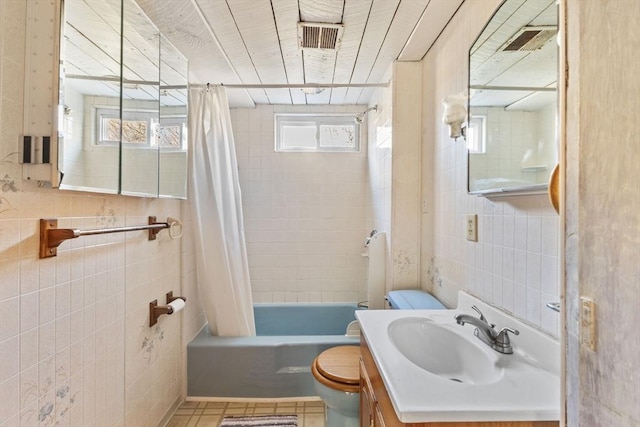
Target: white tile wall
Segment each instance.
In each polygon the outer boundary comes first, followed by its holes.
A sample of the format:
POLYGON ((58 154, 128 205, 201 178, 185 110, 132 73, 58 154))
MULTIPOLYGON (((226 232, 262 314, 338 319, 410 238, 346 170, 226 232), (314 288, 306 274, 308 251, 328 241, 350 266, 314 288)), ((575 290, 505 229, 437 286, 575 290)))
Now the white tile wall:
POLYGON ((467 50, 500 1, 487 1, 465 2, 423 61, 423 198, 429 208, 422 218, 422 286, 451 306, 455 305, 457 290, 466 290, 554 335, 559 335, 559 315, 546 307, 546 303, 559 301, 558 217, 545 196, 526 196, 490 199, 467 195, 466 188, 467 167, 466 150, 462 139, 455 141, 449 138, 447 129, 441 122, 441 99, 450 94, 459 93, 467 87, 467 50), (466 214, 478 214, 478 242, 468 242, 463 234, 466 214))
MULTIPOLYGON (((182 247, 162 233, 157 241, 148 243, 142 233, 82 238, 62 244, 58 258, 37 260, 38 217, 59 217, 62 225, 84 228, 99 225, 143 223, 147 215, 185 217, 179 202, 72 193, 37 188, 32 183, 19 181, 14 142, 22 131, 24 35, 25 7, 23 0, 0 1, 2 63, 0 131, 0 385, 0 426, 42 424, 104 425, 155 425, 181 393, 184 345, 205 323, 197 301, 192 244, 186 232, 182 247), (164 316, 156 329, 145 326, 149 300, 163 300, 167 290, 180 291, 190 299, 180 318, 164 316)), ((354 301, 364 298, 365 260, 360 255, 364 238, 371 228, 391 229, 391 150, 364 145, 360 154, 305 155, 273 152, 273 113, 286 107, 263 106, 232 111, 241 177, 255 301, 354 301)), ((557 333, 557 316, 543 307, 547 301, 558 297, 558 221, 542 196, 493 201, 465 195, 465 152, 462 143, 450 141, 440 121, 439 99, 464 88, 466 80, 466 51, 473 31, 457 30, 480 27, 477 17, 491 14, 488 3, 464 2, 459 25, 451 25, 424 62, 423 192, 426 203, 421 241, 423 286, 450 303, 458 289, 465 289, 553 333, 557 333), (479 214, 479 243, 469 243, 463 239, 463 220, 466 213, 479 214)), ((375 96, 380 112, 370 115, 370 130, 391 120, 391 92, 383 89, 375 96)), ((295 108, 286 111, 361 112, 364 106, 295 108)))
POLYGON ((390 254, 391 264, 390 281, 387 285, 388 290, 395 289, 411 289, 419 286, 420 266, 420 217, 421 209, 420 196, 421 164, 420 160, 421 114, 421 64, 417 62, 395 62, 393 66, 393 80, 392 85, 393 97, 393 133, 394 143, 392 152, 391 235, 390 254))
POLYGON ((500 107, 473 107, 473 113, 486 116, 486 152, 481 154, 472 154, 473 168, 470 172, 476 181, 476 189, 481 190, 500 187, 504 184, 494 182, 486 178, 498 177, 509 178, 520 185, 545 183, 552 168, 557 162, 557 153, 553 150, 557 145, 555 138, 555 104, 538 111, 506 111, 500 107), (547 170, 539 172, 521 172, 522 166, 535 166, 542 165, 546 166, 547 170), (524 162, 525 154, 528 160, 524 162), (532 152, 531 147, 536 147, 532 152))
POLYGON ((392 115, 393 111, 392 86, 388 87, 376 89, 371 99, 370 106, 377 105, 377 111, 368 113, 368 133, 369 137, 368 152, 368 205, 367 230, 391 231, 391 202, 392 180, 392 154, 393 138, 392 115), (386 137, 389 128, 392 132, 386 137))
POLYGON ((232 109, 231 114, 239 165, 248 254, 254 302, 307 302, 358 301, 364 297, 365 265, 361 252, 367 232, 366 222, 367 154, 366 130, 363 130, 360 153, 275 153, 274 148, 274 112, 291 112, 304 113, 315 112, 356 114, 364 110, 366 106, 311 107, 259 106, 254 109, 232 109))
MULTIPOLYGON (((146 223, 148 215, 181 217, 181 203, 177 201, 144 199, 61 191, 37 187, 36 183, 19 180, 20 168, 16 161, 17 141, 23 130, 25 27, 27 1, 22 0, 0 0, 0 45, 2 73, 0 79, 0 426, 68 425, 79 426, 123 425, 156 426, 174 402, 182 397, 182 364, 181 315, 164 317, 155 328, 148 328, 148 303, 156 298, 163 303, 166 291, 180 293, 181 277, 187 282, 186 289, 194 289, 188 270, 182 276, 180 240, 170 240, 166 232, 161 232, 155 242, 148 241, 144 232, 83 237, 62 243, 57 257, 38 260, 39 218, 59 218, 59 227, 88 228, 146 223)), ((185 310, 191 330, 197 329, 197 315, 185 310)), ((38 7, 49 7, 53 2, 39 2, 38 7)))
POLYGON ((2 193, 3 204, 12 207, 0 213, 0 270, 2 293, 0 300, 0 389, 13 391, 14 395, 0 402, 0 425, 109 425, 113 424, 154 425, 181 395, 182 380, 180 316, 162 319, 157 327, 148 328, 148 303, 155 298, 163 302, 165 291, 180 292, 180 243, 161 233, 156 242, 148 242, 144 232, 83 237, 61 244, 57 257, 41 260, 37 258, 39 217, 58 217, 60 227, 89 228, 140 224, 146 222, 147 212, 180 217, 180 203, 175 201, 134 199, 37 189, 28 182, 14 181, 19 190, 2 193), (33 201, 42 208, 34 208, 33 201))

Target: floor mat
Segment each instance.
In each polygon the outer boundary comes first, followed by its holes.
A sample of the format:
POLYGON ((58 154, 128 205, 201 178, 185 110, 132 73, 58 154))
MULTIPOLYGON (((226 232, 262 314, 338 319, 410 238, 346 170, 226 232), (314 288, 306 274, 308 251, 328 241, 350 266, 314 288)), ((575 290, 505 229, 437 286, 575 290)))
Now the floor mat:
POLYGON ((220 427, 297 427, 298 423, 298 419, 297 415, 267 415, 263 416, 225 416, 221 422, 220 427))

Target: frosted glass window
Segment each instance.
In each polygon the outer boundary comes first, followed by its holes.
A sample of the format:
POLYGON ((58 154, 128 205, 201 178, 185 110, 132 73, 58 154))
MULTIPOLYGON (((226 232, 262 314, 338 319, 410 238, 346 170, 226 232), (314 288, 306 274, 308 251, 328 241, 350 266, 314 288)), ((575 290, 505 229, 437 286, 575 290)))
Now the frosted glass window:
POLYGON ((275 116, 276 128, 276 136, 275 147, 276 151, 293 152, 334 152, 338 151, 359 152, 359 124, 354 123, 354 115, 323 115, 293 114, 279 114, 275 116))
POLYGON ((101 144, 117 144, 120 140, 120 135, 122 132, 122 139, 123 143, 132 144, 141 144, 148 145, 148 127, 149 123, 144 120, 121 120, 116 117, 102 117, 100 125, 101 130, 100 132, 101 136, 99 142, 101 144), (120 128, 122 122, 122 131, 120 128))
POLYGON ((347 125, 320 125, 320 136, 319 141, 321 147, 332 147, 353 148, 355 144, 354 126, 352 123, 347 125))
POLYGON ((282 124, 281 131, 281 149, 285 150, 306 149, 315 149, 316 145, 316 127, 315 123, 295 122, 286 122, 282 124))
POLYGON ((177 116, 173 117, 161 117, 161 123, 155 126, 153 139, 157 141, 157 146, 165 151, 178 150, 184 150, 187 146, 187 129, 186 116, 177 116))
POLYGON ((118 145, 122 133, 122 143, 130 147, 156 147, 183 148, 186 143, 186 117, 178 117, 171 120, 167 126, 159 127, 157 111, 133 110, 123 110, 123 120, 120 119, 120 112, 118 108, 102 107, 95 110, 97 125, 97 133, 94 144, 113 146, 118 145))
MULTIPOLYGON (((122 142, 130 144, 143 144, 145 145, 149 143, 148 134, 148 122, 140 120, 122 120, 122 142)), ((115 134, 117 136, 118 132, 117 125, 120 123, 116 120, 111 120, 111 123, 115 122, 117 128, 111 130, 111 135, 115 134)))

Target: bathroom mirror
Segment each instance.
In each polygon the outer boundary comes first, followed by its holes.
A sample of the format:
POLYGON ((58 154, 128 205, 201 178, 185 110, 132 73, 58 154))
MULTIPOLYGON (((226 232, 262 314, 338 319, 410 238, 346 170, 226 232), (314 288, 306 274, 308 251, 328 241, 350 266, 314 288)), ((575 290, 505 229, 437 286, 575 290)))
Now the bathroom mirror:
POLYGON ((160 40, 160 128, 158 145, 159 149, 159 197, 165 197, 185 199, 187 194, 187 133, 188 83, 188 61, 168 40, 165 36, 161 35, 160 40))
POLYGON ((121 135, 120 143, 121 157, 121 193, 126 195, 141 196, 158 196, 159 165, 158 130, 160 115, 160 34, 155 26, 138 7, 134 0, 123 0, 122 44, 121 135))
POLYGON ((61 176, 60 189, 90 191, 117 194, 119 190, 120 155, 118 134, 121 84, 121 0, 64 0, 63 36, 61 40, 60 77, 60 109, 58 129, 60 135, 58 165, 61 176), (106 128, 101 132, 99 128, 101 117, 106 128))
POLYGON ((494 14, 470 49, 469 60, 469 110, 466 131, 466 139, 468 151, 468 193, 490 196, 494 195, 542 193, 547 191, 549 178, 558 158, 556 123, 557 119, 558 48, 557 41, 558 16, 556 0, 505 0, 494 14))
POLYGON ((64 14, 61 52, 60 119, 58 124, 60 137, 58 169, 61 173, 60 189, 122 194, 134 196, 186 198, 186 91, 188 70, 187 61, 176 49, 171 46, 133 0, 64 0, 64 14), (164 136, 177 126, 181 129, 178 139, 164 136), (170 84, 181 85, 181 89, 162 89, 170 84), (180 116, 181 124, 176 125, 176 116, 180 116), (169 159, 163 158, 165 152, 170 152, 169 159))

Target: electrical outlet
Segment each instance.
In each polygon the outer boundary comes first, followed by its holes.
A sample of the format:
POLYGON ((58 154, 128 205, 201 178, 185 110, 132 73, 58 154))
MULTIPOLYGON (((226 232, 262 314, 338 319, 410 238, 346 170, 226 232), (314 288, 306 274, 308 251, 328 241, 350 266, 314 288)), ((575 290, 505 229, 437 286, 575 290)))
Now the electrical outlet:
POLYGON ((466 220, 466 238, 467 240, 477 242, 478 238, 477 237, 477 215, 473 214, 475 215, 467 215, 466 220))
POLYGON ((428 206, 429 208, 428 202, 427 200, 423 200, 422 203, 422 213, 424 214, 428 214, 428 206))
POLYGON ((580 323, 579 328, 580 340, 580 344, 594 351, 596 347, 596 327, 595 308, 595 304, 592 298, 580 296, 580 323))

